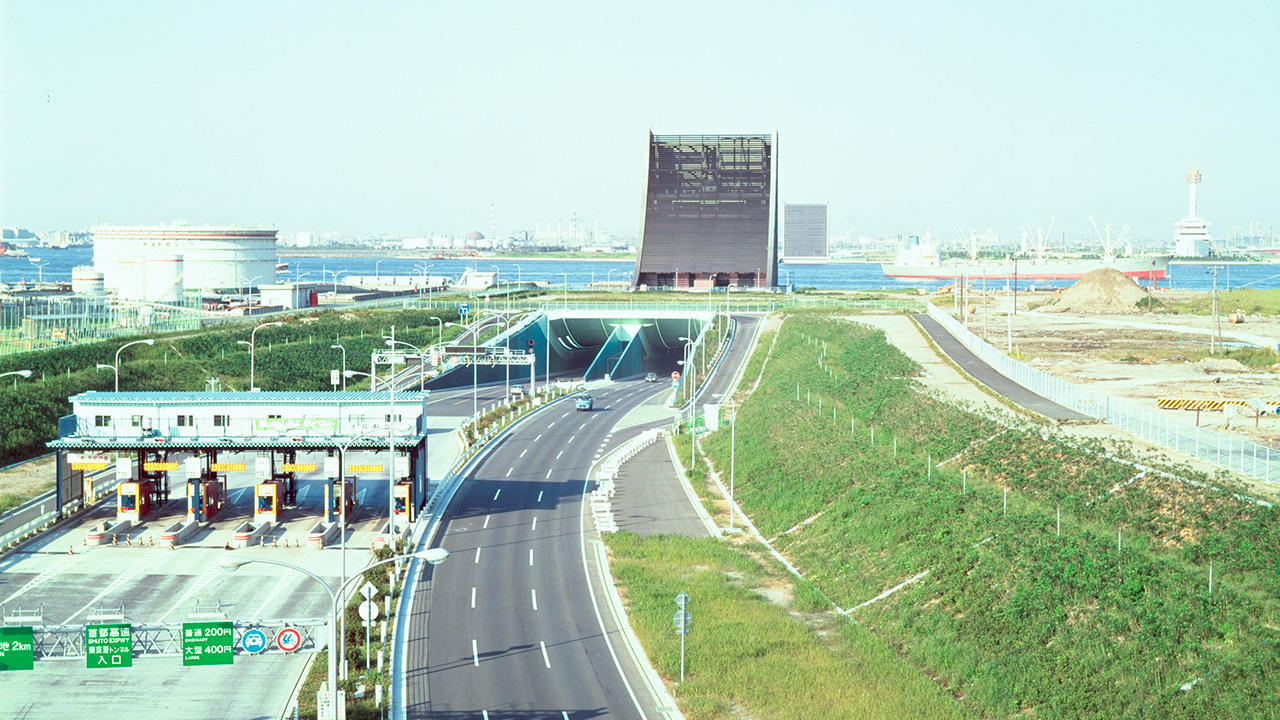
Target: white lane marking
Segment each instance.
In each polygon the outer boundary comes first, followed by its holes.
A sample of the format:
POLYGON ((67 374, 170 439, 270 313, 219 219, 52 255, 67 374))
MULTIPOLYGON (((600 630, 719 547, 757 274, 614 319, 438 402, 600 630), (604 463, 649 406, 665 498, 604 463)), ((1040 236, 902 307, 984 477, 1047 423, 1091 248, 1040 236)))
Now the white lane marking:
POLYGON ((585 422, 581 424, 578 429, 580 431, 584 429, 586 424, 585 422))
POLYGON ((575 439, 576 435, 572 435, 564 442, 567 444, 571 442, 575 439))
POLYGON ((276 595, 280 593, 285 587, 289 586, 296 577, 295 573, 287 573, 281 575, 252 617, 261 618, 269 603, 273 601, 276 595))
POLYGON ((541 650, 544 660, 544 665, 550 670, 551 666, 544 641, 540 641, 541 650))
POLYGON ((548 423, 547 429, 549 429, 555 425, 555 423, 554 421, 549 424, 548 423))
POLYGON ((518 457, 523 458, 527 452, 529 448, 525 448, 520 454, 518 457))
POLYGON ((489 720, 489 716, 488 715, 487 710, 482 710, 482 720, 489 720))
POLYGON ((553 469, 548 469, 546 476, 546 479, 549 479, 551 476, 553 469))
POLYGON ((141 574, 144 564, 148 563, 150 559, 148 555, 144 555, 124 572, 118 575, 111 583, 88 602, 60 624, 66 625, 86 610, 96 605, 100 600, 119 587, 131 587, 137 577, 141 574))
POLYGON ((540 491, 537 497, 536 503, 537 502, 541 503, 543 496, 543 491, 540 491))
POLYGON ((478 564, 480 557, 481 547, 477 547, 476 550, 474 561, 475 564, 478 564))
POLYGON ((532 442, 535 444, 541 439, 542 435, 543 434, 540 434, 536 436, 534 441, 532 442))
POLYGON ((510 477, 514 469, 515 468, 510 468, 507 472, 505 476, 506 477, 510 477))
POLYGON ((534 516, 532 522, 531 531, 535 531, 536 530, 537 520, 537 516, 534 516))
POLYGON ((534 552, 532 548, 530 548, 529 551, 529 566, 533 566, 534 563, 533 558, 534 552))
POLYGON ((478 652, 477 643, 475 639, 472 640, 473 660, 473 666, 478 667, 479 663, 478 658, 478 652))
POLYGON ((562 711, 562 720, 570 720, 567 711, 562 711))
POLYGON ((501 488, 499 488, 495 493, 493 497, 493 501, 497 500, 501 492, 501 488))
POLYGON ((558 460, 560 459, 563 454, 563 450, 562 450, 560 451, 559 451, 555 459, 558 460))
POLYGON ((489 525, 490 515, 486 515, 482 527, 483 528, 487 529, 488 523, 489 525))
POLYGON ((473 610, 476 606, 476 587, 471 588, 470 606, 473 610))
POLYGON ((536 589, 531 588, 531 594, 532 608, 535 612, 538 610, 536 594, 536 589))

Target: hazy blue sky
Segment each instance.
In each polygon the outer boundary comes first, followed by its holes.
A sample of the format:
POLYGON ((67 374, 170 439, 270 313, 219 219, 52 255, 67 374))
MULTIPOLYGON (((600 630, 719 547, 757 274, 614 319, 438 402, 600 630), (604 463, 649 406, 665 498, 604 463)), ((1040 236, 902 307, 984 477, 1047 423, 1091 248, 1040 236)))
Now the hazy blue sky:
POLYGON ((889 233, 993 227, 1008 239, 1057 215, 1057 234, 1084 235, 1090 214, 1139 236, 1166 239, 1185 210, 1187 168, 1202 169, 1201 208, 1217 236, 1255 220, 1280 226, 1280 2, 1006 2, 751 3, 465 2, 188 2, 4 0, 0 39, 3 164, 0 224, 45 229, 175 221, 276 225, 283 230, 420 233, 488 228, 492 201, 500 233, 577 213, 617 232, 635 233, 640 223, 647 132, 778 131, 781 201, 829 201, 831 232, 889 233))

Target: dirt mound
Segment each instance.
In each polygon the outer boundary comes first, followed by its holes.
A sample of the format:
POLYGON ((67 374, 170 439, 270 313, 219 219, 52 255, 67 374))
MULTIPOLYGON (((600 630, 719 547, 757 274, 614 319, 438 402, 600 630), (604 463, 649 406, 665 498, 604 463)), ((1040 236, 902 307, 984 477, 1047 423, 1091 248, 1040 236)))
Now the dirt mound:
POLYGON ((1114 268, 1101 268, 1089 272, 1072 286, 1063 291, 1057 301, 1043 309, 1052 312, 1069 312, 1089 314, 1114 314, 1135 312, 1137 303, 1146 298, 1147 294, 1134 280, 1114 268))

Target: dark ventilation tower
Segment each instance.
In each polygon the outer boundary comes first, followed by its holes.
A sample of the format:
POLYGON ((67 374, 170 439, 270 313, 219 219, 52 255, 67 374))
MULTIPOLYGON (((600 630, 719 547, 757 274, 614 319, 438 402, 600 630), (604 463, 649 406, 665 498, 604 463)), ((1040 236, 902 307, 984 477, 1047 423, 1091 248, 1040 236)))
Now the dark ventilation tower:
POLYGON ((637 287, 704 290, 714 287, 771 288, 777 285, 777 187, 776 132, 764 134, 704 135, 650 135, 644 218, 633 283, 637 287))

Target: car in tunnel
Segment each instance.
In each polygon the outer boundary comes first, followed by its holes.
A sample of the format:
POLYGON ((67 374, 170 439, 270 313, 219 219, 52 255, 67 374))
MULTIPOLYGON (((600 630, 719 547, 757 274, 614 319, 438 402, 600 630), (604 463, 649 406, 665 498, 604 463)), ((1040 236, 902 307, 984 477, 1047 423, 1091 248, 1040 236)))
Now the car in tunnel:
POLYGON ((656 373, 652 372, 647 372, 643 380, 647 383, 652 382, 657 382, 658 377, 656 373))

